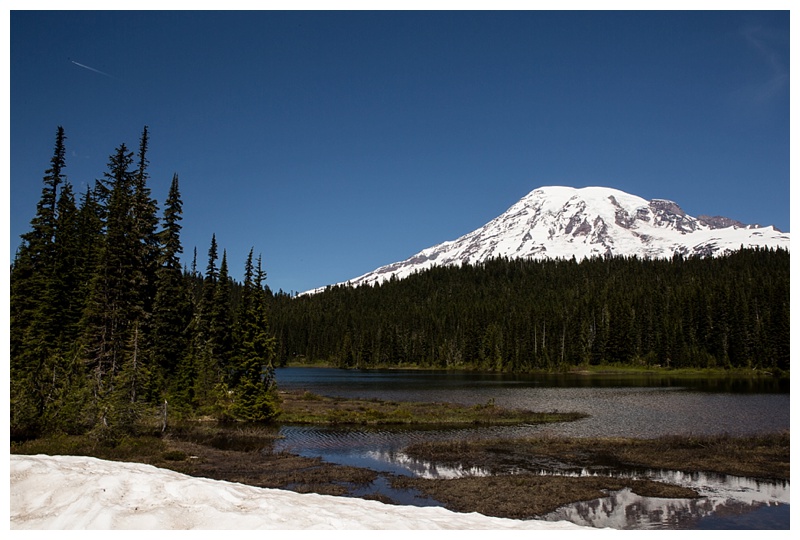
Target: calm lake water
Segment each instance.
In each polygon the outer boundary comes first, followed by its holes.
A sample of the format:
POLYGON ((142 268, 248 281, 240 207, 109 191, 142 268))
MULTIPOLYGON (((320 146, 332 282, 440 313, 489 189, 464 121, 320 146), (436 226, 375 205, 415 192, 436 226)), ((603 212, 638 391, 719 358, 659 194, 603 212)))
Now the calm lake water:
MULTIPOLYGON (((580 421, 542 426, 487 427, 460 429, 420 429, 283 427, 277 450, 289 450, 308 457, 319 456, 330 462, 369 468, 379 472, 430 477, 449 477, 484 473, 476 470, 454 470, 410 459, 402 450, 411 443, 432 440, 520 437, 547 434, 581 437, 607 436, 650 437, 674 434, 721 434, 742 435, 789 430, 789 380, 723 378, 702 380, 652 375, 599 376, 563 375, 526 376, 467 372, 399 370, 362 371, 327 368, 278 368, 277 381, 282 390, 304 389, 321 395, 403 401, 451 402, 474 406, 492 400, 497 406, 545 411, 580 411, 590 416, 580 421)), ((704 497, 698 500, 659 499, 640 497, 624 490, 606 498, 565 507, 545 518, 562 519, 596 527, 694 529, 789 528, 789 483, 758 481, 720 475, 686 475, 678 471, 637 471, 642 477, 664 479, 696 488, 704 497)), ((402 504, 439 505, 435 501, 407 492, 394 492, 383 478, 370 488, 402 504)), ((597 471, 563 470, 559 474, 597 474, 597 471)))

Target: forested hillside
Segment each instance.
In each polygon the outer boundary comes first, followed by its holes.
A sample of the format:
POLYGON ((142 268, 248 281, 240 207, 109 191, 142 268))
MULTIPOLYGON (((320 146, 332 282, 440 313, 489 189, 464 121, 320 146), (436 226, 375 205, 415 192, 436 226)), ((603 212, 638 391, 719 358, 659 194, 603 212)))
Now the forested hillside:
POLYGON ((134 432, 142 419, 177 413, 212 414, 219 418, 258 421, 269 420, 278 412, 273 366, 274 340, 269 334, 266 309, 268 295, 260 258, 254 262, 252 250, 245 263, 244 284, 235 283, 229 276, 225 251, 220 263, 216 238, 212 237, 205 274, 183 269, 180 262, 182 205, 177 174, 173 177, 161 219, 148 187, 148 131, 145 126, 136 155, 122 143, 109 158, 107 172, 77 200, 66 175, 66 138, 63 128, 58 127, 53 157, 43 179, 44 187, 29 231, 23 237, 11 268, 10 299, 10 423, 12 439, 58 432, 95 434, 112 437, 134 432))
POLYGON ((581 365, 623 364, 671 367, 735 367, 789 370, 789 252, 784 250, 746 249, 722 258, 673 258, 669 260, 641 260, 634 258, 535 261, 496 259, 477 266, 438 267, 374 287, 334 286, 319 294, 298 297, 276 296, 271 305, 271 321, 278 338, 280 362, 325 360, 342 367, 414 365, 428 367, 523 371, 581 365))

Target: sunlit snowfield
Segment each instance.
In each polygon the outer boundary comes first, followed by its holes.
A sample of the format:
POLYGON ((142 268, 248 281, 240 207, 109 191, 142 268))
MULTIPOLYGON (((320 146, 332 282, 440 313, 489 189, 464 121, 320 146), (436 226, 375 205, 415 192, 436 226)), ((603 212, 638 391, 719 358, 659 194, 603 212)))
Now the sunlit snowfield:
POLYGON ((578 527, 568 522, 527 521, 492 518, 475 513, 465 514, 452 512, 443 508, 423 508, 389 505, 374 501, 260 488, 233 483, 193 477, 143 464, 111 462, 89 457, 65 456, 60 457, 11 455, 10 523, 12 529, 146 529, 173 530, 200 529, 234 530, 275 529, 573 529, 578 527))

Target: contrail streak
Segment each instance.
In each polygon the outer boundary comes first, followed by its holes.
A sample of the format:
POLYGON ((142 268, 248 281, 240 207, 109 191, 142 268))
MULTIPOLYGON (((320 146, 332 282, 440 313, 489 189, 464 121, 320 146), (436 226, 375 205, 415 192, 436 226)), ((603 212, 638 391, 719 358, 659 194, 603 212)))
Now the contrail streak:
POLYGON ((70 59, 70 62, 78 66, 91 71, 105 76, 114 79, 116 78, 104 72, 86 65, 82 64, 70 59))

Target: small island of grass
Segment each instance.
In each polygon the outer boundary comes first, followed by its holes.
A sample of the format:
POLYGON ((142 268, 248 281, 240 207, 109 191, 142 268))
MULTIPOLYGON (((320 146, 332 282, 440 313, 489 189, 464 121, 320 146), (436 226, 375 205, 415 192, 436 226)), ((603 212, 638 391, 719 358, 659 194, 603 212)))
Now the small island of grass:
POLYGON ((352 425, 462 426, 477 425, 504 425, 535 424, 573 421, 586 417, 585 413, 573 412, 538 412, 498 407, 491 399, 488 403, 470 406, 436 402, 402 402, 372 399, 356 399, 321 396, 304 390, 280 393, 282 411, 276 421, 280 424, 352 425))

